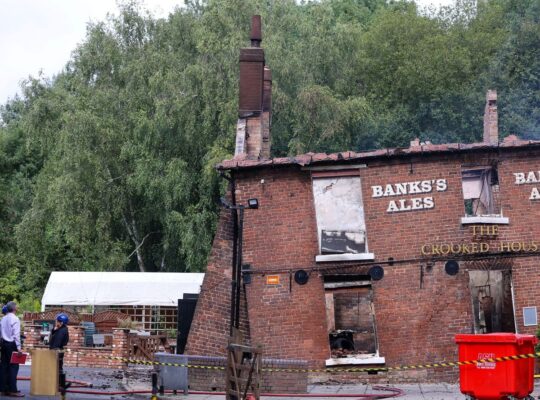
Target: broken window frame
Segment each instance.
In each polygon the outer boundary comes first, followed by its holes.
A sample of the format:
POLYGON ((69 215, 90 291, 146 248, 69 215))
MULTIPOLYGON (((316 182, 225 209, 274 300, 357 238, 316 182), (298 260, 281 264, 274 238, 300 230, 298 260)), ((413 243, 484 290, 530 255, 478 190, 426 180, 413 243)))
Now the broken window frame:
MULTIPOLYGON (((339 171, 313 171, 311 175, 312 179, 313 199, 317 228, 317 235, 319 252, 316 256, 316 262, 327 261, 374 260, 374 255, 368 251, 368 244, 365 220, 361 183, 361 179, 357 170, 341 170, 339 171), (321 210, 323 198, 318 197, 319 191, 316 184, 326 180, 331 186, 343 179, 357 179, 358 194, 354 202, 349 203, 351 208, 357 208, 359 212, 354 218, 343 217, 340 221, 340 226, 329 224, 325 219, 325 215, 321 210), (323 247, 323 235, 327 234, 328 243, 334 242, 336 246, 341 245, 350 251, 328 250, 323 247), (358 238, 363 235, 363 250, 355 251, 354 246, 361 247, 358 238), (332 240, 332 235, 336 238, 332 240)), ((346 216, 348 211, 346 210, 341 213, 346 216)))
MULTIPOLYGON (((354 339, 355 334, 366 333, 358 331, 357 327, 340 327, 336 326, 336 322, 335 295, 339 293, 350 293, 357 289, 359 293, 367 289, 369 293, 361 295, 369 300, 369 312, 371 320, 372 338, 375 351, 370 353, 354 353, 341 357, 332 357, 326 360, 326 366, 338 365, 365 364, 385 364, 385 358, 379 356, 379 345, 373 299, 373 287, 369 276, 351 276, 345 275, 341 281, 338 276, 325 277, 324 287, 325 291, 326 317, 327 321, 329 345, 332 353, 332 336, 338 340, 350 341, 353 347, 357 344, 354 339), (329 307, 329 294, 332 298, 331 304, 332 308, 331 313, 329 307), (349 340, 347 336, 342 335, 351 335, 349 340), (335 278, 330 281, 327 278, 335 278)), ((360 299, 358 305, 360 313, 360 299)))
POLYGON ((461 175, 462 189, 462 193, 464 204, 464 217, 461 218, 462 224, 481 223, 508 224, 508 218, 503 217, 501 208, 497 209, 495 207, 501 207, 496 204, 494 193, 494 187, 498 185, 498 175, 496 167, 482 166, 463 166, 461 175))

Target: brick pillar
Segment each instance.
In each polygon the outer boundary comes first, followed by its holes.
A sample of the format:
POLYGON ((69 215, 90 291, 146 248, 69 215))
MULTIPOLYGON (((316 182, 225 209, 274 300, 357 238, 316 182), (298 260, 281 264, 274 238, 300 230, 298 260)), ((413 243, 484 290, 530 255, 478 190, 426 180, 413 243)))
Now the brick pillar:
POLYGON ((484 124, 483 139, 484 143, 491 144, 497 144, 499 140, 498 135, 498 121, 497 98, 497 90, 488 90, 486 97, 486 101, 484 119, 484 124))
POLYGON ((78 325, 68 325, 69 341, 67 346, 66 346, 64 358, 64 365, 71 367, 78 367, 80 359, 85 356, 80 353, 85 350, 83 349, 85 342, 84 336, 85 332, 84 328, 78 325))
POLYGON ((24 335, 27 337, 24 340, 24 348, 27 349, 35 348, 37 346, 41 344, 40 341, 41 337, 40 333, 42 329, 41 325, 31 325, 29 324, 24 326, 24 335))
POLYGON ((80 347, 84 347, 85 343, 84 337, 85 333, 84 327, 72 325, 68 325, 69 338, 69 342, 68 347, 72 348, 74 347, 78 348, 80 347))
MULTIPOLYGON (((113 329, 112 355, 114 357, 128 358, 129 356, 128 340, 129 330, 125 329, 113 329)), ((116 365, 120 367, 126 368, 128 364, 125 362, 118 360, 111 360, 111 364, 116 365)))

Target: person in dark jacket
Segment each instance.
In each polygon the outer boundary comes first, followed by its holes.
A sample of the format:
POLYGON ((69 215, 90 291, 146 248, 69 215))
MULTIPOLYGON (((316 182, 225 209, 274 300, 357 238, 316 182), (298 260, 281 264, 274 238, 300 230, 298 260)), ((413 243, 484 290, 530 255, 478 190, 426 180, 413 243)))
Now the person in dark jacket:
MULTIPOLYGON (((70 322, 68 317, 65 313, 61 313, 57 315, 55 325, 51 332, 49 342, 49 348, 53 350, 63 350, 69 341, 69 334, 67 324, 70 322)), ((63 352, 59 352, 59 373, 63 373, 63 360, 64 356, 63 352)))

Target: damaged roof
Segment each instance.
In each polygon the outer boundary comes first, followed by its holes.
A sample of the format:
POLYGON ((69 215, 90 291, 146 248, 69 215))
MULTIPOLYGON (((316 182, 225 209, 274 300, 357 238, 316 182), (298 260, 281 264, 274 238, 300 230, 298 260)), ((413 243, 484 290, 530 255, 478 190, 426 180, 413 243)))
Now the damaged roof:
POLYGON ((318 164, 325 164, 338 163, 343 161, 352 162, 360 162, 369 159, 384 157, 397 157, 410 155, 444 153, 449 153, 474 150, 506 148, 515 148, 538 147, 540 144, 540 140, 522 140, 513 134, 505 138, 501 143, 493 144, 482 142, 466 144, 461 143, 441 144, 429 144, 414 145, 407 148, 390 148, 361 152, 348 151, 335 153, 315 153, 311 152, 291 157, 283 157, 268 159, 249 159, 242 155, 229 160, 225 160, 216 166, 218 170, 233 170, 259 168, 270 166, 286 166, 291 165, 308 166, 318 164))

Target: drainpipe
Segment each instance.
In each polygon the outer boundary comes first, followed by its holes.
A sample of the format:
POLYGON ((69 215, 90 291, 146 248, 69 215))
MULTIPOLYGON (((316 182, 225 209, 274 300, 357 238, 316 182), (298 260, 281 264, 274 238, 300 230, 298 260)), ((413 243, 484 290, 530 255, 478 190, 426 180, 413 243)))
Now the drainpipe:
POLYGON ((236 187, 233 172, 231 171, 229 176, 222 172, 219 173, 220 177, 228 181, 231 189, 231 202, 232 200, 231 214, 233 218, 233 231, 232 260, 231 283, 231 295, 230 318, 230 334, 232 337, 233 328, 238 326, 235 320, 236 315, 237 301, 236 293, 239 287, 239 283, 237 280, 238 273, 237 273, 238 235, 238 215, 236 207, 236 198, 235 189, 236 187))
POLYGON ((236 289, 235 298, 235 328, 239 329, 240 319, 240 309, 241 287, 241 275, 242 263, 243 231, 244 211, 244 207, 239 207, 239 221, 237 225, 237 246, 238 248, 236 257, 237 261, 236 263, 235 280, 236 289))

